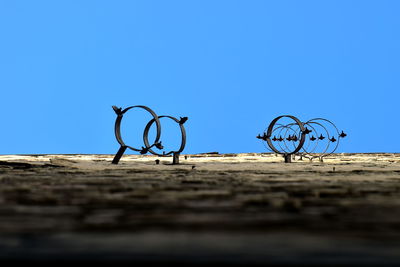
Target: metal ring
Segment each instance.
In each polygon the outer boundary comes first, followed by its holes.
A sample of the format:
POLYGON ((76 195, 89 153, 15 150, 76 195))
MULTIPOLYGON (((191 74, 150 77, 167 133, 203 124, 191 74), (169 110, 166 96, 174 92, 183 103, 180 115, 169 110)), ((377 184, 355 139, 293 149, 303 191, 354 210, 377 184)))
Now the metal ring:
POLYGON ((181 132, 181 144, 179 150, 175 151, 172 151, 172 150, 167 153, 160 154, 152 150, 148 140, 148 135, 150 128, 154 122, 156 120, 154 119, 150 120, 146 126, 143 135, 143 140, 146 147, 150 149, 147 150, 154 155, 162 156, 166 156, 170 155, 174 153, 180 153, 184 150, 186 143, 186 133, 184 125, 181 121, 171 116, 170 116, 163 115, 158 117, 159 119, 164 118, 168 118, 174 121, 179 124, 181 132))
MULTIPOLYGON (((123 140, 121 136, 120 128, 122 119, 124 114, 129 110, 135 108, 140 108, 145 110, 150 113, 153 117, 152 121, 154 122, 155 120, 157 129, 157 134, 155 140, 153 144, 157 144, 159 140, 161 135, 161 125, 159 120, 158 117, 155 112, 148 107, 146 106, 136 105, 138 106, 133 106, 126 108, 123 110, 118 112, 116 109, 117 114, 117 118, 115 122, 115 127, 114 129, 116 138, 119 144, 123 147, 127 147, 135 151, 140 151, 143 149, 139 149, 126 145, 123 140)), ((148 150, 150 146, 148 142, 144 144, 148 150)))
POLYGON ((288 155, 296 153, 301 149, 305 141, 305 129, 303 124, 300 120, 293 116, 289 115, 281 115, 283 116, 276 117, 270 124, 268 128, 266 139, 267 142, 269 146, 274 152, 279 154, 283 152, 277 150, 273 144, 272 143, 270 138, 272 134, 273 128, 276 122, 282 118, 286 117, 291 119, 295 121, 299 127, 301 131, 301 136, 300 141, 297 147, 291 152, 286 153, 284 153, 288 155))
POLYGON ((314 121, 319 120, 321 120, 327 122, 333 126, 336 131, 337 135, 336 145, 333 149, 333 150, 327 153, 328 150, 330 145, 330 141, 328 141, 328 143, 327 147, 324 152, 321 153, 320 158, 322 158, 326 156, 328 156, 335 152, 339 145, 340 139, 340 134, 338 129, 334 123, 329 120, 322 118, 315 118, 306 122, 305 124, 313 123, 321 125, 327 132, 328 138, 329 140, 329 131, 321 124, 314 121))

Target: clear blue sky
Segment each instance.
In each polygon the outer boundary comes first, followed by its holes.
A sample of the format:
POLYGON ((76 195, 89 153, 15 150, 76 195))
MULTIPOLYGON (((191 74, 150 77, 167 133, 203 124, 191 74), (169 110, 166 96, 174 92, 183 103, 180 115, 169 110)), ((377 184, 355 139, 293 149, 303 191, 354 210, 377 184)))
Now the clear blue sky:
MULTIPOLYGON (((0 154, 27 153, 115 153, 118 148, 113 131, 115 115, 110 106, 148 105, 160 114, 189 117, 187 124, 188 142, 185 152, 192 153, 213 151, 226 152, 263 152, 266 148, 254 137, 266 128, 273 118, 282 114, 293 114, 304 121, 316 117, 326 117, 349 134, 339 148, 338 152, 400 152, 399 132, 400 66, 400 1, 377 0, 293 1, 241 0, 162 1, 38 0, 0 0, 0 66, 1 114, 0 154)), ((135 123, 133 112, 128 131, 141 132, 144 127, 143 122, 135 123)))

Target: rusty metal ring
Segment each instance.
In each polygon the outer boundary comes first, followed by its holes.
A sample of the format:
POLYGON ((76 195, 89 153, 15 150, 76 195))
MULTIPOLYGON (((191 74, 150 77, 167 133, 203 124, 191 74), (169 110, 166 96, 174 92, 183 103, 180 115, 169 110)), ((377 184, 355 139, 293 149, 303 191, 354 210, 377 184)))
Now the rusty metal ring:
MULTIPOLYGON (((309 121, 305 123, 303 124, 309 126, 309 127, 314 129, 316 137, 317 135, 318 137, 319 133, 315 128, 311 126, 311 124, 315 124, 321 127, 325 132, 327 136, 328 140, 328 142, 325 148, 326 149, 319 153, 322 154, 324 154, 329 148, 330 144, 329 140, 330 136, 328 129, 322 124, 317 122, 311 121, 309 121)), ((308 154, 314 153, 316 150, 318 146, 317 145, 311 150, 304 149, 304 151, 308 154)), ((317 156, 313 156, 314 159, 317 156)), ((319 143, 319 139, 317 139, 318 141, 319 143)))
POLYGON ((329 148, 331 142, 328 141, 328 143, 327 147, 324 152, 321 153, 320 158, 322 158, 330 155, 334 153, 338 147, 341 139, 340 133, 338 129, 334 123, 329 120, 322 118, 315 118, 306 122, 305 125, 307 124, 308 125, 311 123, 318 124, 322 126, 327 132, 328 138, 329 140, 329 132, 322 124, 314 122, 320 120, 320 121, 324 121, 328 123, 332 126, 333 126, 336 131, 337 135, 336 145, 331 151, 327 152, 329 148))
POLYGON ((159 119, 164 118, 168 118, 174 121, 179 124, 181 132, 181 144, 179 150, 175 151, 172 150, 167 153, 165 153, 165 152, 161 154, 156 152, 151 149, 152 146, 149 145, 148 136, 150 128, 153 124, 155 121, 155 119, 150 120, 146 126, 143 135, 143 140, 146 147, 150 149, 147 150, 154 155, 163 156, 167 156, 173 154, 177 154, 181 153, 184 149, 186 144, 186 133, 184 125, 184 121, 183 123, 182 120, 179 120, 174 117, 170 116, 163 115, 158 117, 159 119))
MULTIPOLYGON (((118 107, 113 106, 114 111, 117 113, 117 118, 115 122, 115 126, 114 129, 116 138, 121 147, 126 147, 132 150, 137 151, 142 151, 142 149, 138 149, 127 145, 124 142, 121 136, 121 133, 120 128, 122 119, 124 114, 131 109, 136 108, 140 108, 145 110, 151 114, 153 118, 152 121, 157 123, 156 124, 157 132, 155 140, 153 144, 157 144, 159 140, 161 135, 161 125, 157 115, 156 114, 153 110, 146 106, 136 105, 138 106, 131 106, 123 110, 116 108, 118 107)), ((148 141, 145 145, 147 149, 151 146, 149 144, 148 141)))
POLYGON ((305 141, 305 127, 304 127, 302 122, 297 118, 293 116, 289 115, 283 115, 275 118, 270 124, 267 131, 266 140, 269 146, 274 152, 279 154, 282 153, 282 152, 275 148, 270 138, 272 134, 273 128, 274 127, 276 122, 282 118, 286 117, 291 119, 294 120, 299 127, 301 131, 301 137, 298 146, 292 151, 284 154, 289 155, 290 155, 298 152, 302 147, 305 141))

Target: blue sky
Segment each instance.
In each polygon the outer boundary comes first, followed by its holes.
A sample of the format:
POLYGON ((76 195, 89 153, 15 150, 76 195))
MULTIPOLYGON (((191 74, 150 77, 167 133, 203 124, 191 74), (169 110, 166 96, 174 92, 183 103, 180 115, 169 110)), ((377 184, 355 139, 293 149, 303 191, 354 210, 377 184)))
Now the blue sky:
MULTIPOLYGON (((323 117, 331 120, 348 134, 337 151, 342 152, 400 152, 399 132, 400 38, 400 1, 337 0, 333 1, 205 1, 110 1, 69 0, 47 1, 0 0, 0 117, 2 128, 0 132, 0 153, 115 153, 118 147, 113 130, 115 115, 110 106, 147 105, 160 115, 188 116, 187 128, 188 138, 186 153, 217 151, 222 152, 263 152, 266 148, 254 137, 266 128, 273 118, 282 114, 292 114, 304 121, 316 117, 323 117)), ((127 133, 141 133, 145 125, 133 115, 125 127, 127 133)), ((166 134, 162 143, 174 142, 174 137, 166 134)))

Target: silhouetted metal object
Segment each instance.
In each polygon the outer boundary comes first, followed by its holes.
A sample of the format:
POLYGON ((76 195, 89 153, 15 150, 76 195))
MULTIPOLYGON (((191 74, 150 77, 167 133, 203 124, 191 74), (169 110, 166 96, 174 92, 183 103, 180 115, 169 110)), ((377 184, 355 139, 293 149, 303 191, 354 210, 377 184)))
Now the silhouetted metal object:
POLYGON ((117 115, 117 118, 115 124, 115 135, 120 147, 112 162, 113 164, 117 164, 126 150, 128 148, 134 151, 140 152, 140 154, 145 154, 149 152, 154 155, 163 156, 168 156, 172 155, 173 159, 172 164, 179 164, 179 157, 180 153, 184 150, 186 143, 186 132, 184 127, 184 123, 189 119, 186 117, 181 117, 179 120, 174 117, 170 116, 157 116, 155 112, 146 106, 142 106, 138 105, 129 107, 123 110, 115 106, 111 106, 117 115), (136 148, 126 145, 121 137, 121 133, 120 129, 123 116, 128 110, 136 108, 143 109, 152 115, 150 116, 154 117, 147 123, 143 133, 143 137, 144 147, 136 148), (160 139, 161 133, 161 129, 160 118, 168 118, 178 123, 181 131, 181 143, 180 147, 177 151, 172 150, 168 152, 158 153, 153 150, 154 147, 160 150, 164 148, 160 139), (151 142, 150 144, 148 135, 151 127, 155 122, 157 134, 152 144, 151 142))
POLYGON ((154 118, 149 121, 145 128, 143 137, 144 143, 146 147, 149 147, 148 152, 149 152, 155 155, 162 156, 168 156, 172 154, 173 158, 173 164, 179 164, 179 157, 180 153, 184 150, 186 143, 186 133, 184 125, 188 118, 186 117, 181 117, 180 120, 176 119, 175 117, 162 115, 164 116, 158 116, 159 119, 164 118, 168 118, 174 121, 179 125, 181 132, 181 145, 179 149, 175 151, 171 150, 172 151, 166 152, 164 151, 162 154, 158 153, 151 149, 152 146, 149 143, 148 138, 148 134, 151 127, 156 120, 154 118))
POLYGON ((286 163, 291 162, 292 156, 299 155, 301 160, 303 156, 311 160, 314 158, 318 158, 323 162, 323 158, 335 152, 341 139, 348 135, 342 131, 340 134, 335 124, 328 120, 323 118, 316 118, 306 122, 302 122, 294 116, 288 115, 284 115, 276 118, 272 121, 266 131, 262 135, 258 134, 257 138, 265 141, 269 148, 274 152, 278 154, 283 154, 286 163), (276 123, 283 118, 289 118, 295 122, 284 124, 276 123), (311 133, 313 134, 308 138, 305 137, 311 133), (322 141, 326 144, 321 145, 322 141))
MULTIPOLYGON (((297 153, 302 147, 305 141, 305 135, 306 130, 302 122, 295 117, 290 115, 284 115, 276 118, 271 122, 266 133, 264 131, 263 136, 259 135, 256 137, 267 142, 268 146, 276 153, 283 154, 286 163, 291 162, 291 158, 293 154, 297 153), (295 125, 299 127, 301 134, 297 137, 296 135, 296 141, 294 141, 292 135, 282 137, 281 133, 282 130, 278 132, 279 136, 278 140, 274 135, 273 140, 278 142, 279 148, 276 148, 271 139, 273 133, 280 129, 286 129, 284 128, 290 129, 283 125, 277 124, 278 127, 275 127, 276 123, 281 119, 286 117, 293 120, 295 125), (280 144, 281 142, 292 141, 299 143, 290 150, 287 146, 285 150, 280 144)), ((288 131, 285 132, 288 133, 288 131)))

